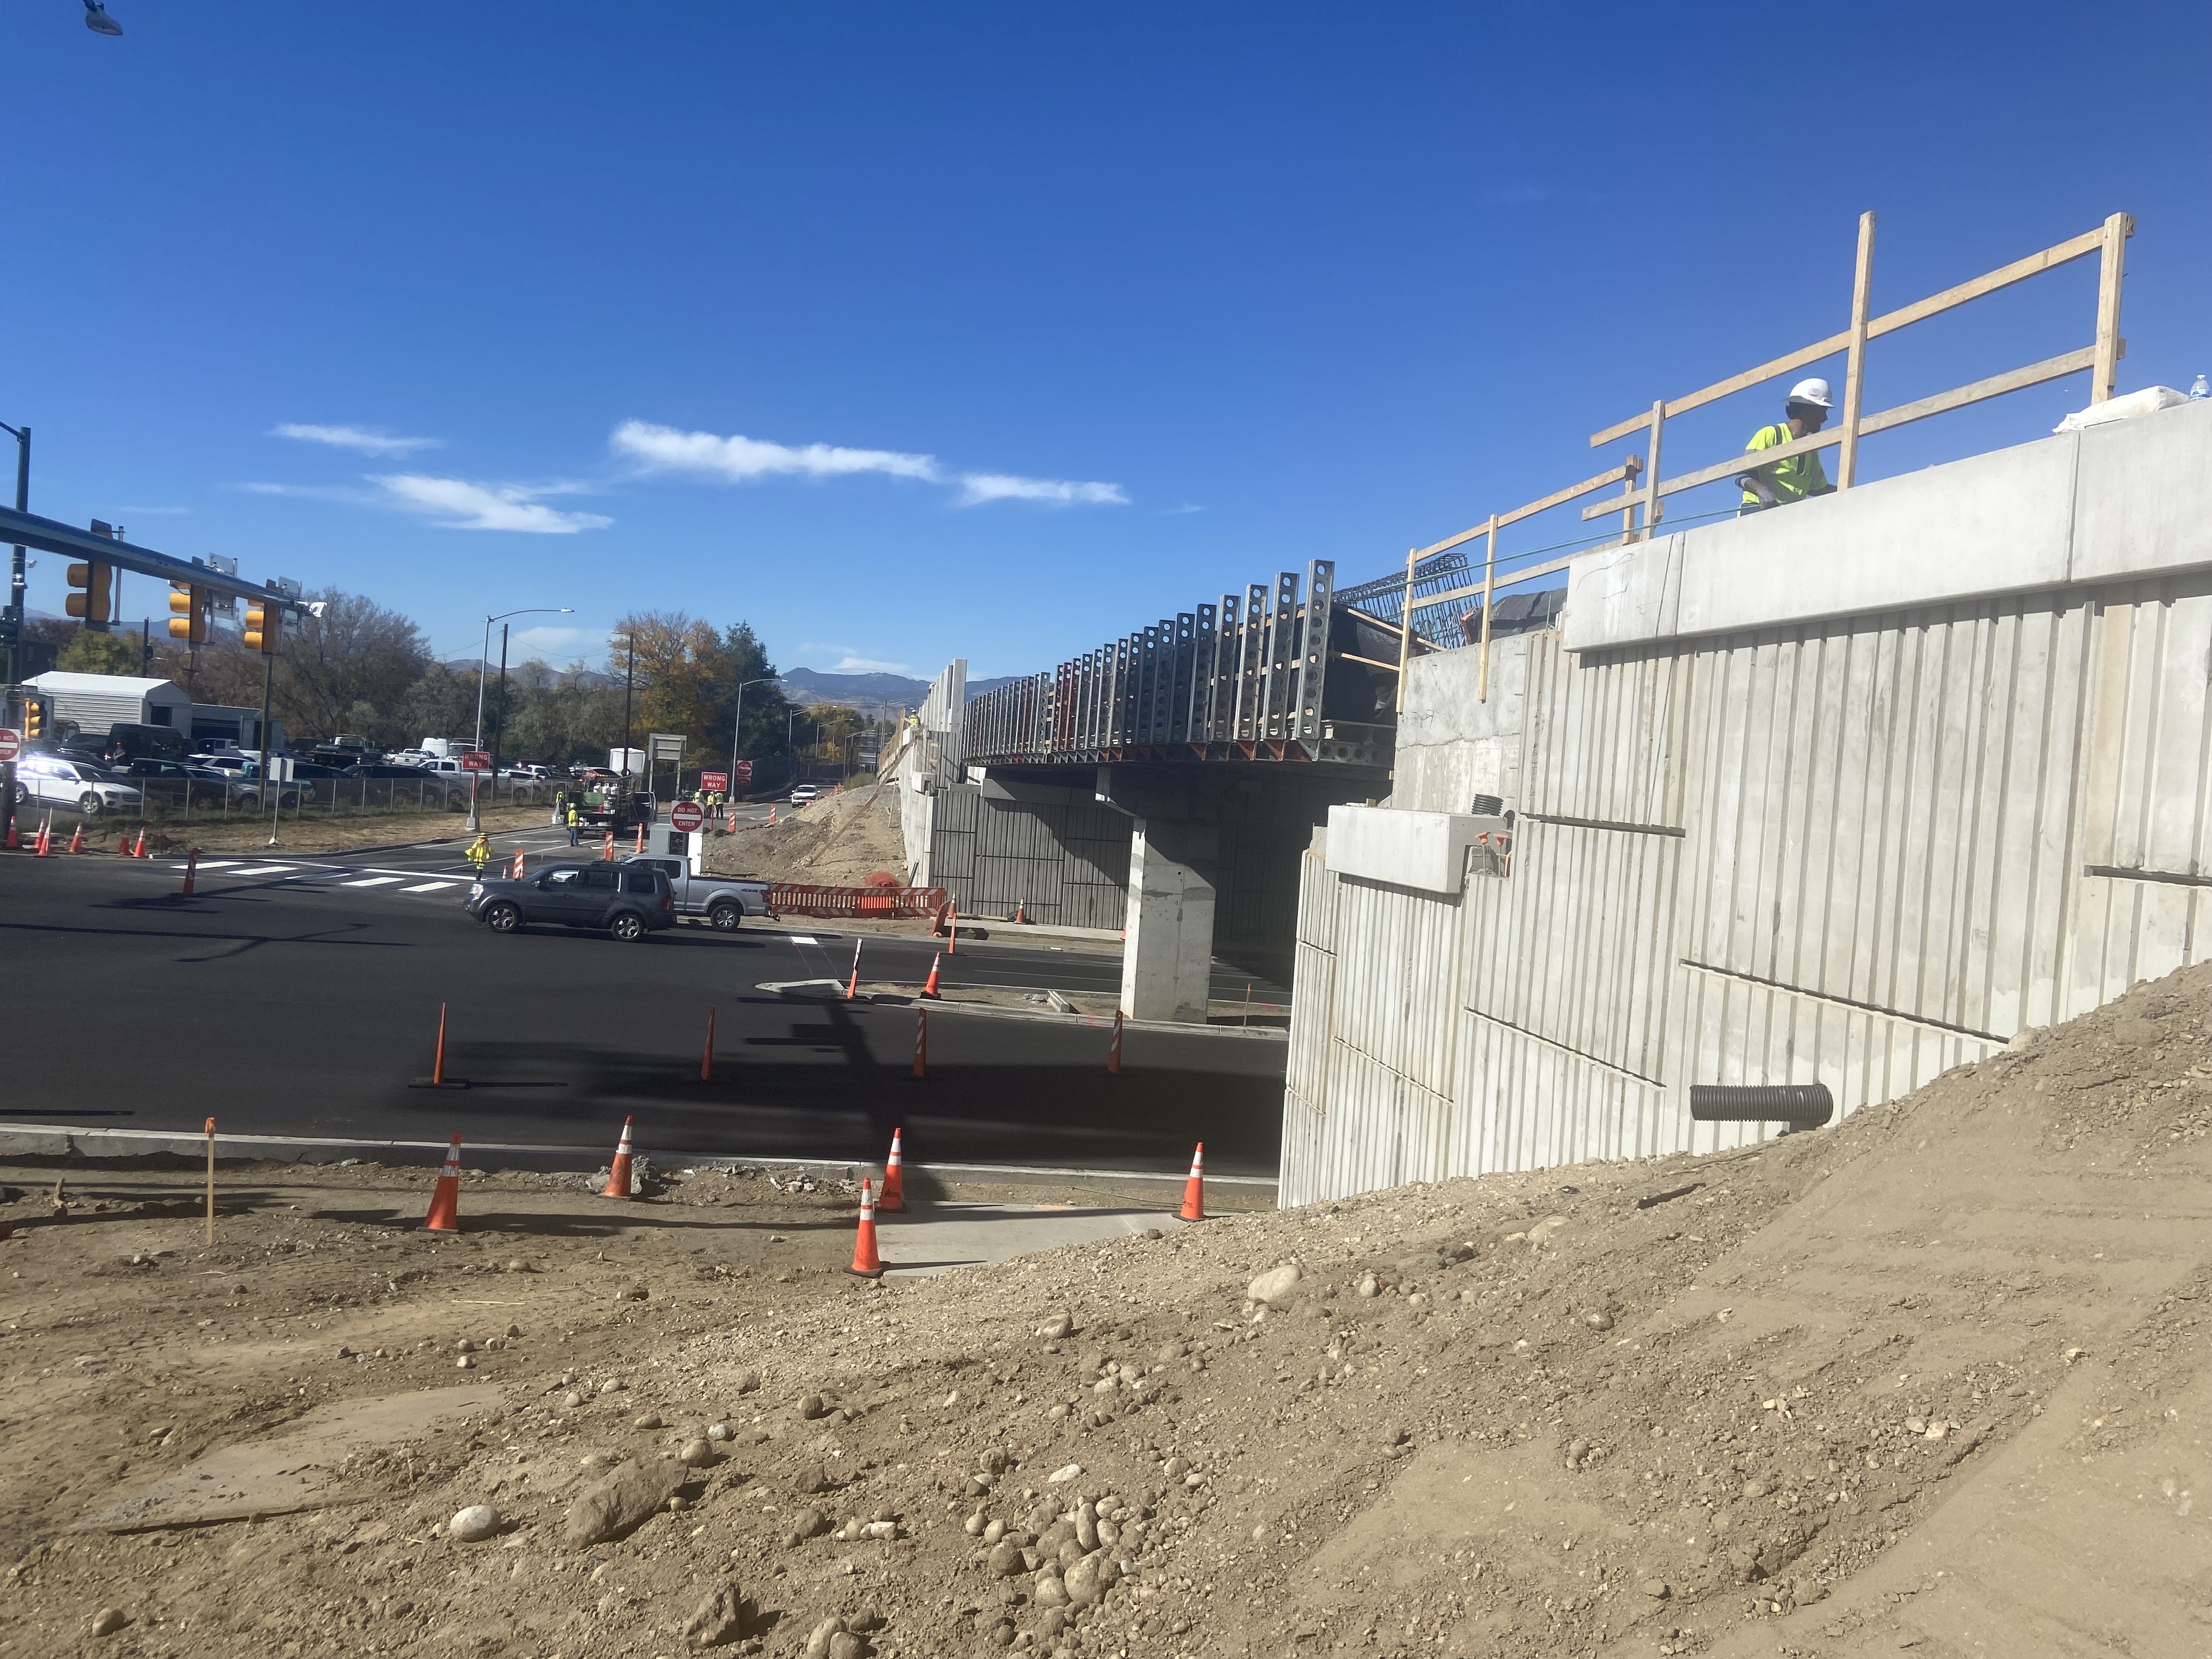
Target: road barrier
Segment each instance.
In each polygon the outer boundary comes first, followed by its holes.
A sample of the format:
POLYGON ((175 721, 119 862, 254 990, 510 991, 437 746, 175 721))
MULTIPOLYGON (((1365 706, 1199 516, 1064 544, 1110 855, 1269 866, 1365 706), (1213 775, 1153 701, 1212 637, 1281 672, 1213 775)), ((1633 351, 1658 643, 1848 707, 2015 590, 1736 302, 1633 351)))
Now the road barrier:
POLYGON ((770 914, 837 919, 938 919, 950 903, 947 890, 940 887, 839 887, 775 883, 768 888, 766 901, 770 914))

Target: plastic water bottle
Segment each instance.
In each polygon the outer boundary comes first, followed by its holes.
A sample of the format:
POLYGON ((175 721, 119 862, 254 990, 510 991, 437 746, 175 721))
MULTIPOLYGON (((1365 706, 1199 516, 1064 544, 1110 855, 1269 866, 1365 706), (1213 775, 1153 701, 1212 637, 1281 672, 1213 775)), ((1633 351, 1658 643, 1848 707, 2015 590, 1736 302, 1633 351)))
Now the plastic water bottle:
POLYGON ((2200 374, 2195 380, 2189 392, 2189 397, 2193 400, 2212 399, 2212 380, 2208 380, 2208 376, 2200 374))

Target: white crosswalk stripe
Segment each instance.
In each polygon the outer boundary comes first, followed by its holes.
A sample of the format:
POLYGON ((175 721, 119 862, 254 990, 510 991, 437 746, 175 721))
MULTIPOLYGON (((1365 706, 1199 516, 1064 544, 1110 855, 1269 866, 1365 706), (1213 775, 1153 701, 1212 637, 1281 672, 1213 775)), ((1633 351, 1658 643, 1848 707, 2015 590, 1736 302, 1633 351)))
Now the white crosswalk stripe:
POLYGON ((411 894, 438 891, 447 891, 455 889, 460 884, 450 882, 429 882, 418 885, 405 887, 399 890, 403 893, 411 894))
POLYGON ((345 882, 344 885, 353 888, 363 888, 381 886, 393 884, 403 878, 391 876, 373 876, 364 878, 345 882))
POLYGON ((240 876, 255 876, 290 872, 295 867, 291 866, 280 864, 235 869, 232 873, 240 876))

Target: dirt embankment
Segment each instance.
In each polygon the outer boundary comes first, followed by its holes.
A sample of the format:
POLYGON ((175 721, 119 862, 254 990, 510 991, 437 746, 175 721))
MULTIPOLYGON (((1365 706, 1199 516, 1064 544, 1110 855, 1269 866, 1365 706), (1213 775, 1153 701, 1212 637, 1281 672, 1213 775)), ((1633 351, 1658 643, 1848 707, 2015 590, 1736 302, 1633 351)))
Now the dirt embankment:
POLYGON ((2212 1286, 2212 969, 2189 970, 1843 1125, 1738 1153, 1417 1186, 1297 1211, 1246 1215, 880 1288, 841 1276, 851 1200, 704 1176, 611 1224, 574 1212, 440 1243, 388 1224, 410 1209, 365 1195, 256 1219, 252 1249, 198 1249, 189 1218, 43 1230, 2 1247, 8 1461, 0 1469, 0 1541, 12 1562, 0 1653, 673 1655, 697 1638, 775 1655, 1362 1656, 2198 1654, 2206 1650, 2212 1372, 2203 1316, 2212 1286), (347 1468, 348 1506, 257 1522, 114 1537, 66 1530, 94 1503, 206 1449, 269 1433, 319 1401, 455 1380, 452 1345, 512 1324, 524 1335, 473 1358, 500 1404, 463 1425, 347 1468), (504 1530, 463 1543, 444 1524, 468 1504, 495 1505, 504 1530), (103 1605, 133 1621, 95 1649, 86 1621, 103 1605), (696 1468, 664 1461, 718 1424, 696 1468))
POLYGON ((836 886, 860 886, 871 873, 883 871, 905 881, 907 868, 896 784, 854 786, 840 795, 826 795, 802 807, 779 806, 776 824, 741 830, 732 836, 708 839, 706 863, 714 873, 752 875, 773 881, 836 886))

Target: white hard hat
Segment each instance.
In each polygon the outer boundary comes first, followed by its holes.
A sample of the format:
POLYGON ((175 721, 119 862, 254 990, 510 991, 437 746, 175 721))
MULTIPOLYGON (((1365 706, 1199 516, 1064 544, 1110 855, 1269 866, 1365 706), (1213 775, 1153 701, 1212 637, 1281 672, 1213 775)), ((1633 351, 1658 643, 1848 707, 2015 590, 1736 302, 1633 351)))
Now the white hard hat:
POLYGON ((1823 409, 1832 408, 1829 384, 1825 379, 1815 377, 1802 380, 1790 389, 1787 401, 1810 404, 1823 409))

